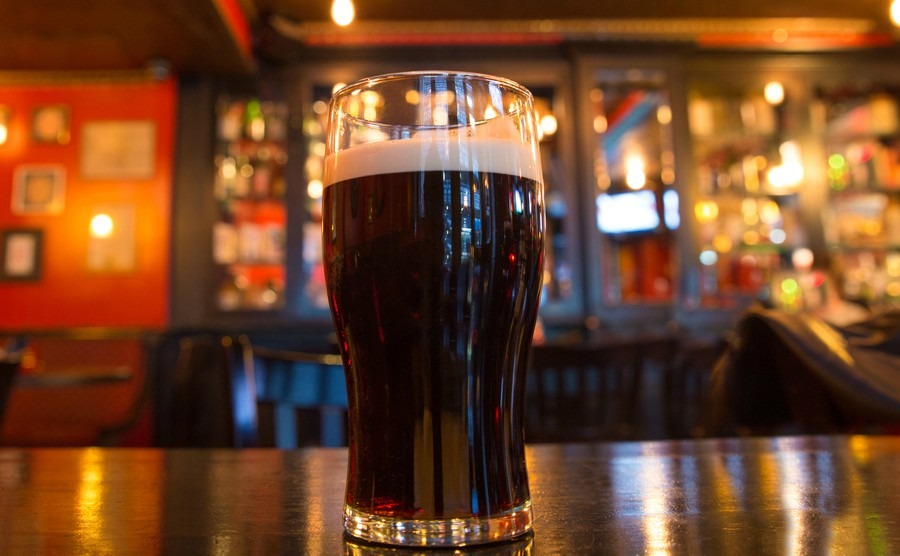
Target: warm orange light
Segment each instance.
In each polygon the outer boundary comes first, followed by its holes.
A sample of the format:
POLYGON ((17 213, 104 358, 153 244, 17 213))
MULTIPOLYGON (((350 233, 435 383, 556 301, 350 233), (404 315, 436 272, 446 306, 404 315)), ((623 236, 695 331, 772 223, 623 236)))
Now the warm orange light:
POLYGON ((324 186, 322 181, 317 179, 309 181, 307 188, 307 193, 310 198, 316 200, 321 198, 323 194, 324 190, 324 186))
POLYGON ((799 248, 792 253, 791 258, 792 263, 795 268, 802 271, 806 271, 810 270, 814 261, 814 254, 809 248, 799 248))
POLYGON ((631 154, 626 156, 625 162, 626 172, 626 183, 629 188, 633 190, 640 190, 646 183, 645 162, 643 156, 639 154, 631 154))
POLYGON ((893 0, 890 7, 890 18, 894 25, 900 27, 900 0, 893 0))
POLYGON ((355 9, 352 0, 334 0, 331 10, 332 19, 340 26, 347 26, 354 20, 355 14, 355 9))
POLYGON ((540 118, 540 128, 544 136, 551 136, 555 134, 558 128, 558 124, 557 120, 555 116, 551 114, 547 114, 540 118))
POLYGON ((804 176, 804 168, 802 162, 802 157, 798 145, 792 141, 788 141, 781 144, 779 148, 782 160, 781 164, 770 168, 767 177, 769 183, 773 189, 771 193, 789 192, 799 186, 803 180, 804 176))
POLYGON ((108 214, 100 213, 92 217, 90 224, 90 232, 92 237, 101 238, 106 238, 111 236, 114 230, 114 221, 108 214))
POLYGON ((764 86, 764 97, 769 104, 774 105, 779 105, 784 101, 785 93, 783 86, 779 81, 771 81, 764 86))
POLYGON ((719 208, 715 201, 710 200, 698 201, 694 208, 696 218, 698 222, 703 223, 715 221, 719 213, 719 208))
POLYGON ((5 144, 8 138, 9 109, 4 106, 0 106, 0 145, 5 144))

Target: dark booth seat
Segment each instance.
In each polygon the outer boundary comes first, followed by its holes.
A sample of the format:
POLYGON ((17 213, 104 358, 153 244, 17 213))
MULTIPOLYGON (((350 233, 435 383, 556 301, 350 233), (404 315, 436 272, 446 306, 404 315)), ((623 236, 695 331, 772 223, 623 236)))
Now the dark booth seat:
POLYGON ((900 310, 888 311, 848 326, 837 326, 805 313, 790 314, 778 309, 750 308, 740 319, 736 328, 735 340, 715 371, 714 388, 717 422, 720 432, 804 432, 888 432, 897 430, 900 423, 900 310))

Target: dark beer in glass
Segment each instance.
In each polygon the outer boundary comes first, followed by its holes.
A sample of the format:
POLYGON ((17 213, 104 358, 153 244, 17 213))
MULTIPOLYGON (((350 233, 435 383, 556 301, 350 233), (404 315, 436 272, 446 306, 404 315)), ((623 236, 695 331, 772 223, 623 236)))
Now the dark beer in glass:
POLYGON ((437 546, 476 544, 516 537, 530 531, 532 516, 524 449, 523 401, 527 355, 536 318, 542 278, 544 210, 541 174, 531 97, 524 88, 507 80, 474 74, 412 73, 372 78, 342 90, 332 99, 323 208, 323 251, 330 304, 345 366, 349 407, 349 461, 345 505, 345 528, 352 536, 383 543, 437 546))

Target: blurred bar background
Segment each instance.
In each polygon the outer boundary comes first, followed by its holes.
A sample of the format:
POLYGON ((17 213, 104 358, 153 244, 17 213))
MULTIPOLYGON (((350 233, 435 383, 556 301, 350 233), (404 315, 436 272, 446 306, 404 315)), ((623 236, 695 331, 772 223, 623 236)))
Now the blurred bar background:
POLYGON ((899 1, 789 0, 738 5, 702 0, 684 3, 556 1, 424 3, 354 0, 355 20, 343 26, 332 20, 329 0, 94 1, 87 6, 60 0, 33 0, 6 4, 0 19, 0 351, 2 355, 0 445, 235 446, 249 402, 269 409, 253 414, 253 427, 288 424, 289 434, 263 434, 275 445, 341 444, 342 374, 331 364, 251 355, 253 369, 234 363, 235 344, 324 356, 337 354, 321 266, 320 233, 325 111, 333 88, 368 75, 411 69, 456 69, 504 75, 532 89, 541 121, 548 232, 541 320, 529 380, 527 421, 530 441, 675 438, 733 434, 895 430, 900 393, 890 371, 900 368, 895 313, 900 302, 900 61, 899 1), (777 370, 762 386, 746 382, 740 362, 748 350, 772 355, 753 364, 777 370), (851 350, 847 365, 833 362, 836 346, 878 336, 876 361, 851 350), (761 420, 717 413, 715 407, 744 404, 769 417, 761 420), (888 401, 878 417, 845 409, 848 395, 866 409, 888 401), (770 325, 770 335, 750 334, 748 322, 770 325))

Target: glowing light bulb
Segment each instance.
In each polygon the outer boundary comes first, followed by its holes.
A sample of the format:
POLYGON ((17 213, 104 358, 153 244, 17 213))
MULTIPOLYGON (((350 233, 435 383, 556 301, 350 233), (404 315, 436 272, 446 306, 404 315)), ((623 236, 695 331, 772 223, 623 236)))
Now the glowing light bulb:
POLYGON ((636 154, 627 156, 625 161, 626 171, 626 183, 629 188, 633 190, 641 189, 646 183, 645 164, 643 157, 636 154))
POLYGON ((766 84, 764 88, 764 98, 769 104, 776 105, 781 104, 784 100, 785 94, 783 86, 779 81, 773 81, 766 84))
POLYGON ((558 127, 558 123, 556 118, 553 114, 548 114, 541 117, 540 122, 540 127, 543 132, 544 136, 551 136, 556 133, 558 127))
POLYGON ((324 190, 324 186, 321 180, 314 179, 309 182, 307 188, 307 192, 308 196, 312 199, 319 199, 322 197, 324 190))
POLYGON ((335 23, 340 26, 347 26, 354 20, 355 14, 355 9, 352 0, 334 0, 331 10, 331 15, 335 23))
POLYGON ((697 220, 702 223, 711 222, 717 219, 719 212, 719 208, 715 201, 709 200, 702 201, 698 201, 695 205, 694 209, 697 220))
POLYGON ((814 261, 814 254, 809 248, 799 248, 792 253, 791 258, 792 263, 796 269, 804 271, 810 270, 814 261))
POLYGON ((900 0, 893 0, 890 7, 890 17, 893 24, 900 27, 900 0))
POLYGON ((798 187, 804 178, 804 169, 802 163, 802 159, 799 148, 795 142, 788 141, 781 144, 779 148, 782 160, 782 164, 772 167, 769 171, 767 175, 770 185, 774 188, 775 192, 787 190, 798 187))
POLYGON ((101 238, 106 238, 112 235, 114 228, 114 220, 107 214, 101 213, 96 215, 91 219, 90 226, 90 232, 92 237, 101 238))
POLYGON ((4 106, 0 106, 0 145, 1 145, 7 142, 9 130, 8 128, 9 124, 9 109, 4 106))
POLYGON ((671 107, 667 105, 660 105, 657 109, 657 119, 659 123, 663 125, 667 125, 671 123, 672 115, 671 107))

